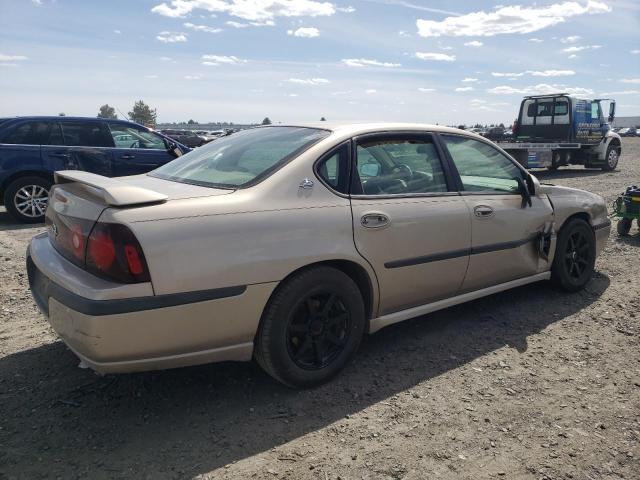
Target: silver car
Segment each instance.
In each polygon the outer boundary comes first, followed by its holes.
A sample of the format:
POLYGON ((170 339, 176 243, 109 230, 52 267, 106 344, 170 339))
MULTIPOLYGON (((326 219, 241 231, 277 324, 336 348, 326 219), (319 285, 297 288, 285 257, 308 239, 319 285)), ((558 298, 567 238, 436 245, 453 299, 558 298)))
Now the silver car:
POLYGON ((326 125, 318 126, 268 126, 237 132, 189 153, 145 175, 114 179, 77 171, 58 171, 46 215, 48 231, 31 239, 26 262, 33 297, 59 335, 84 364, 103 374, 151 370, 222 361, 257 361, 271 376, 292 387, 308 387, 324 382, 340 371, 357 350, 363 335, 404 320, 518 286, 547 279, 568 292, 583 288, 592 276, 595 260, 609 236, 610 224, 603 198, 585 191, 542 184, 493 143, 480 136, 455 129, 417 124, 366 124, 326 125))

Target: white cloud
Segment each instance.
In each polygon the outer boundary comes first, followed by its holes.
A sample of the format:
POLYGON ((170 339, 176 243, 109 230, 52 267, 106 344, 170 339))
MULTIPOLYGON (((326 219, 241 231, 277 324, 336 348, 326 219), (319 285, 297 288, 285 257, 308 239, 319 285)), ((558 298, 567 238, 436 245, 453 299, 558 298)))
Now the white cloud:
POLYGON ((373 94, 377 93, 377 90, 375 89, 367 89, 366 91, 365 89, 365 94, 373 94))
POLYGON ((160 56, 160 60, 167 62, 174 60, 170 57, 166 56, 162 56, 161 58, 160 56))
POLYGON ((419 86, 418 91, 425 93, 437 91, 433 88, 426 88, 420 87, 419 86))
POLYGON ((246 28, 250 26, 248 23, 244 23, 233 21, 228 21, 227 20, 226 25, 230 26, 234 28, 246 28))
POLYGON ((257 27, 270 26, 274 26, 275 22, 271 20, 266 20, 264 21, 257 21, 245 23, 233 21, 227 21, 226 24, 227 25, 234 28, 245 28, 253 26, 257 27))
POLYGON ((542 43, 543 41, 542 39, 538 38, 529 38, 529 41, 535 43, 542 43))
POLYGON ((607 92, 601 93, 600 96, 607 96, 628 95, 640 95, 640 90, 622 90, 624 91, 619 91, 607 92))
POLYGON ((403 37, 411 37, 411 35, 407 32, 403 30, 402 30, 398 32, 398 36, 403 37))
POLYGON ((471 83, 476 82, 479 80, 476 78, 467 77, 462 80, 463 83, 471 83))
POLYGON ((20 55, 12 55, 0 54, 0 62, 8 62, 23 61, 28 59, 28 57, 20 55))
POLYGON ((186 75, 185 74, 184 79, 189 80, 200 80, 202 77, 199 75, 186 75))
POLYGON ((223 30, 219 28, 215 28, 204 25, 198 25, 191 23, 187 23, 189 22, 183 24, 184 27, 197 31, 211 33, 218 33, 222 31, 223 30))
POLYGON ((533 76, 547 77, 570 76, 575 75, 575 71, 571 70, 546 70, 542 71, 527 71, 526 73, 530 74, 533 76))
POLYGON ((17 67, 18 65, 19 64, 13 63, 6 63, 0 62, 0 67, 17 67))
POLYGON ((619 81, 623 83, 636 84, 640 84, 640 78, 624 78, 619 81))
POLYGON ((469 86, 465 87, 459 87, 454 90, 457 92, 464 92, 473 91, 474 89, 473 87, 469 86))
POLYGON ((528 75, 540 77, 549 77, 566 76, 570 76, 575 75, 575 71, 571 70, 555 70, 533 71, 529 70, 527 71, 514 73, 516 72, 509 73, 493 72, 490 74, 494 77, 501 77, 512 78, 521 77, 525 75, 528 75))
POLYGON ((145 78, 150 79, 157 79, 158 77, 159 76, 155 74, 151 74, 149 75, 145 75, 145 78))
POLYGON ((302 85, 307 85, 314 86, 326 84, 328 84, 331 82, 327 79, 321 78, 313 78, 303 79, 295 78, 291 78, 287 80, 289 82, 302 85))
POLYGON ((213 55, 202 55, 203 60, 202 64, 208 66, 231 65, 235 65, 239 64, 246 63, 246 60, 241 59, 235 56, 213 55))
POLYGON ((441 61, 452 62, 456 60, 456 57, 453 55, 449 55, 440 53, 436 53, 416 52, 415 55, 418 58, 422 60, 433 61, 441 61))
POLYGON ((301 27, 295 30, 288 30, 287 33, 289 35, 302 38, 312 38, 320 36, 320 31, 314 27, 301 27))
POLYGON ((540 7, 502 6, 490 12, 480 11, 458 16, 450 16, 441 21, 418 19, 416 23, 419 35, 426 37, 453 36, 488 36, 518 33, 523 34, 530 33, 565 22, 567 18, 579 15, 605 13, 611 11, 611 7, 601 1, 589 0, 585 4, 574 1, 568 1, 540 7))
POLYGON ((631 50, 630 53, 635 55, 640 54, 640 49, 633 49, 635 50, 631 50))
POLYGON ((575 46, 566 48, 562 50, 562 52, 569 53, 574 53, 586 50, 593 49, 599 49, 603 47, 600 45, 588 45, 586 46, 575 46))
POLYGON ((170 43, 187 42, 187 37, 185 33, 164 31, 159 33, 156 37, 156 39, 164 43, 170 43))
POLYGON ((287 95, 290 97, 298 97, 299 95, 295 93, 292 93, 287 95))
POLYGON ((112 31, 114 32, 112 33, 116 34, 120 34, 122 33, 121 30, 116 29, 112 31))
POLYGON ((348 6, 346 7, 336 7, 336 11, 342 12, 345 13, 352 13, 356 11, 356 9, 352 6, 348 6))
POLYGON ((304 17, 329 16, 335 14, 337 8, 331 3, 312 0, 172 0, 154 6, 151 11, 161 15, 174 18, 183 17, 197 9, 213 12, 222 12, 245 20, 254 21, 272 20, 277 17, 304 17))
POLYGON ((572 54, 568 56, 568 59, 573 59, 578 58, 578 55, 574 54, 572 54))
POLYGON ((464 43, 465 46, 474 47, 479 47, 483 45, 483 43, 479 41, 475 40, 473 41, 472 41, 464 43))
POLYGON ((345 65, 353 67, 362 67, 369 66, 391 68, 395 67, 399 67, 402 65, 397 63, 383 62, 373 59, 367 59, 361 58, 359 59, 342 59, 341 62, 345 65))
POLYGON ((563 43, 574 43, 581 39, 581 36, 575 35, 574 36, 570 36, 562 38, 559 40, 563 43))
POLYGON ((543 95, 552 94, 560 92, 564 92, 569 94, 585 96, 586 95, 592 95, 595 93, 592 89, 577 87, 568 87, 564 85, 559 85, 539 84, 537 85, 519 88, 508 86, 498 86, 487 90, 487 92, 493 94, 510 95, 514 94, 523 95, 543 95))

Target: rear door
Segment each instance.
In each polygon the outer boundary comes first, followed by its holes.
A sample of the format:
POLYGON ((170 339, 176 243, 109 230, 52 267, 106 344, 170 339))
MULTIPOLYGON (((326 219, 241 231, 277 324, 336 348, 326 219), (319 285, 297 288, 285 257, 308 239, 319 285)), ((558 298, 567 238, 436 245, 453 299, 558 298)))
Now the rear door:
POLYGON ((106 123, 104 121, 87 119, 88 120, 61 120, 60 123, 63 142, 63 146, 51 147, 51 151, 60 156, 66 164, 64 169, 70 169, 81 170, 105 176, 112 176, 112 153, 113 141, 106 123))
POLYGON ((532 206, 524 206, 518 183, 526 181, 526 173, 492 144, 462 135, 442 134, 441 138, 460 180, 460 192, 471 213, 471 253, 462 291, 467 292, 532 275, 548 268, 547 263, 540 258, 537 242, 546 225, 553 220, 553 210, 548 199, 532 196, 532 206))
POLYGON ((0 134, 0 180, 16 172, 23 170, 42 170, 41 149, 41 141, 46 137, 48 129, 46 122, 40 121, 22 121, 24 122, 12 123, 7 122, 8 126, 0 134))
POLYGON ((468 263, 468 251, 471 240, 470 214, 464 199, 454 191, 447 165, 442 160, 440 150, 429 133, 401 133, 365 135, 354 140, 351 192, 354 238, 357 249, 375 270, 380 290, 380 316, 455 295, 461 287, 468 263))
POLYGON ((176 158, 169 151, 169 146, 163 137, 145 129, 115 122, 109 122, 110 131, 115 147, 113 151, 113 176, 133 175, 146 173, 176 158))

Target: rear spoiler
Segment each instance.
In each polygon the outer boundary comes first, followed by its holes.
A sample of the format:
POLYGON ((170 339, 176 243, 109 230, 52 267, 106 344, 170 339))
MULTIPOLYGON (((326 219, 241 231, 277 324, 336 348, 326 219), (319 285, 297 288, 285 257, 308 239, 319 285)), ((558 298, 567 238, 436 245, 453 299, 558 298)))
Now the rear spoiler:
POLYGON ((166 202, 168 196, 151 190, 131 185, 116 178, 111 178, 83 171, 72 170, 56 171, 54 175, 56 184, 73 183, 78 183, 86 185, 96 190, 96 194, 102 197, 104 201, 107 205, 119 207, 143 204, 158 203, 166 202))

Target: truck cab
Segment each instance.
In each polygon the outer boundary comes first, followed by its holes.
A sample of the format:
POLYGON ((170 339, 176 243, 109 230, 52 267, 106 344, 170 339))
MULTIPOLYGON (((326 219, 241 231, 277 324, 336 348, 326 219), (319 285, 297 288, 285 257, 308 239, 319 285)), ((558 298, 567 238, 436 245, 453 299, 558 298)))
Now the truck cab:
POLYGON ((513 156, 519 163, 528 168, 548 168, 553 170, 563 165, 576 164, 608 170, 615 169, 621 150, 620 136, 614 132, 610 125, 615 115, 615 101, 610 99, 588 99, 578 98, 565 93, 552 94, 526 97, 521 102, 518 117, 513 127, 513 138, 507 143, 501 143, 502 148, 513 156), (604 116, 602 105, 608 101, 608 118, 604 116))

